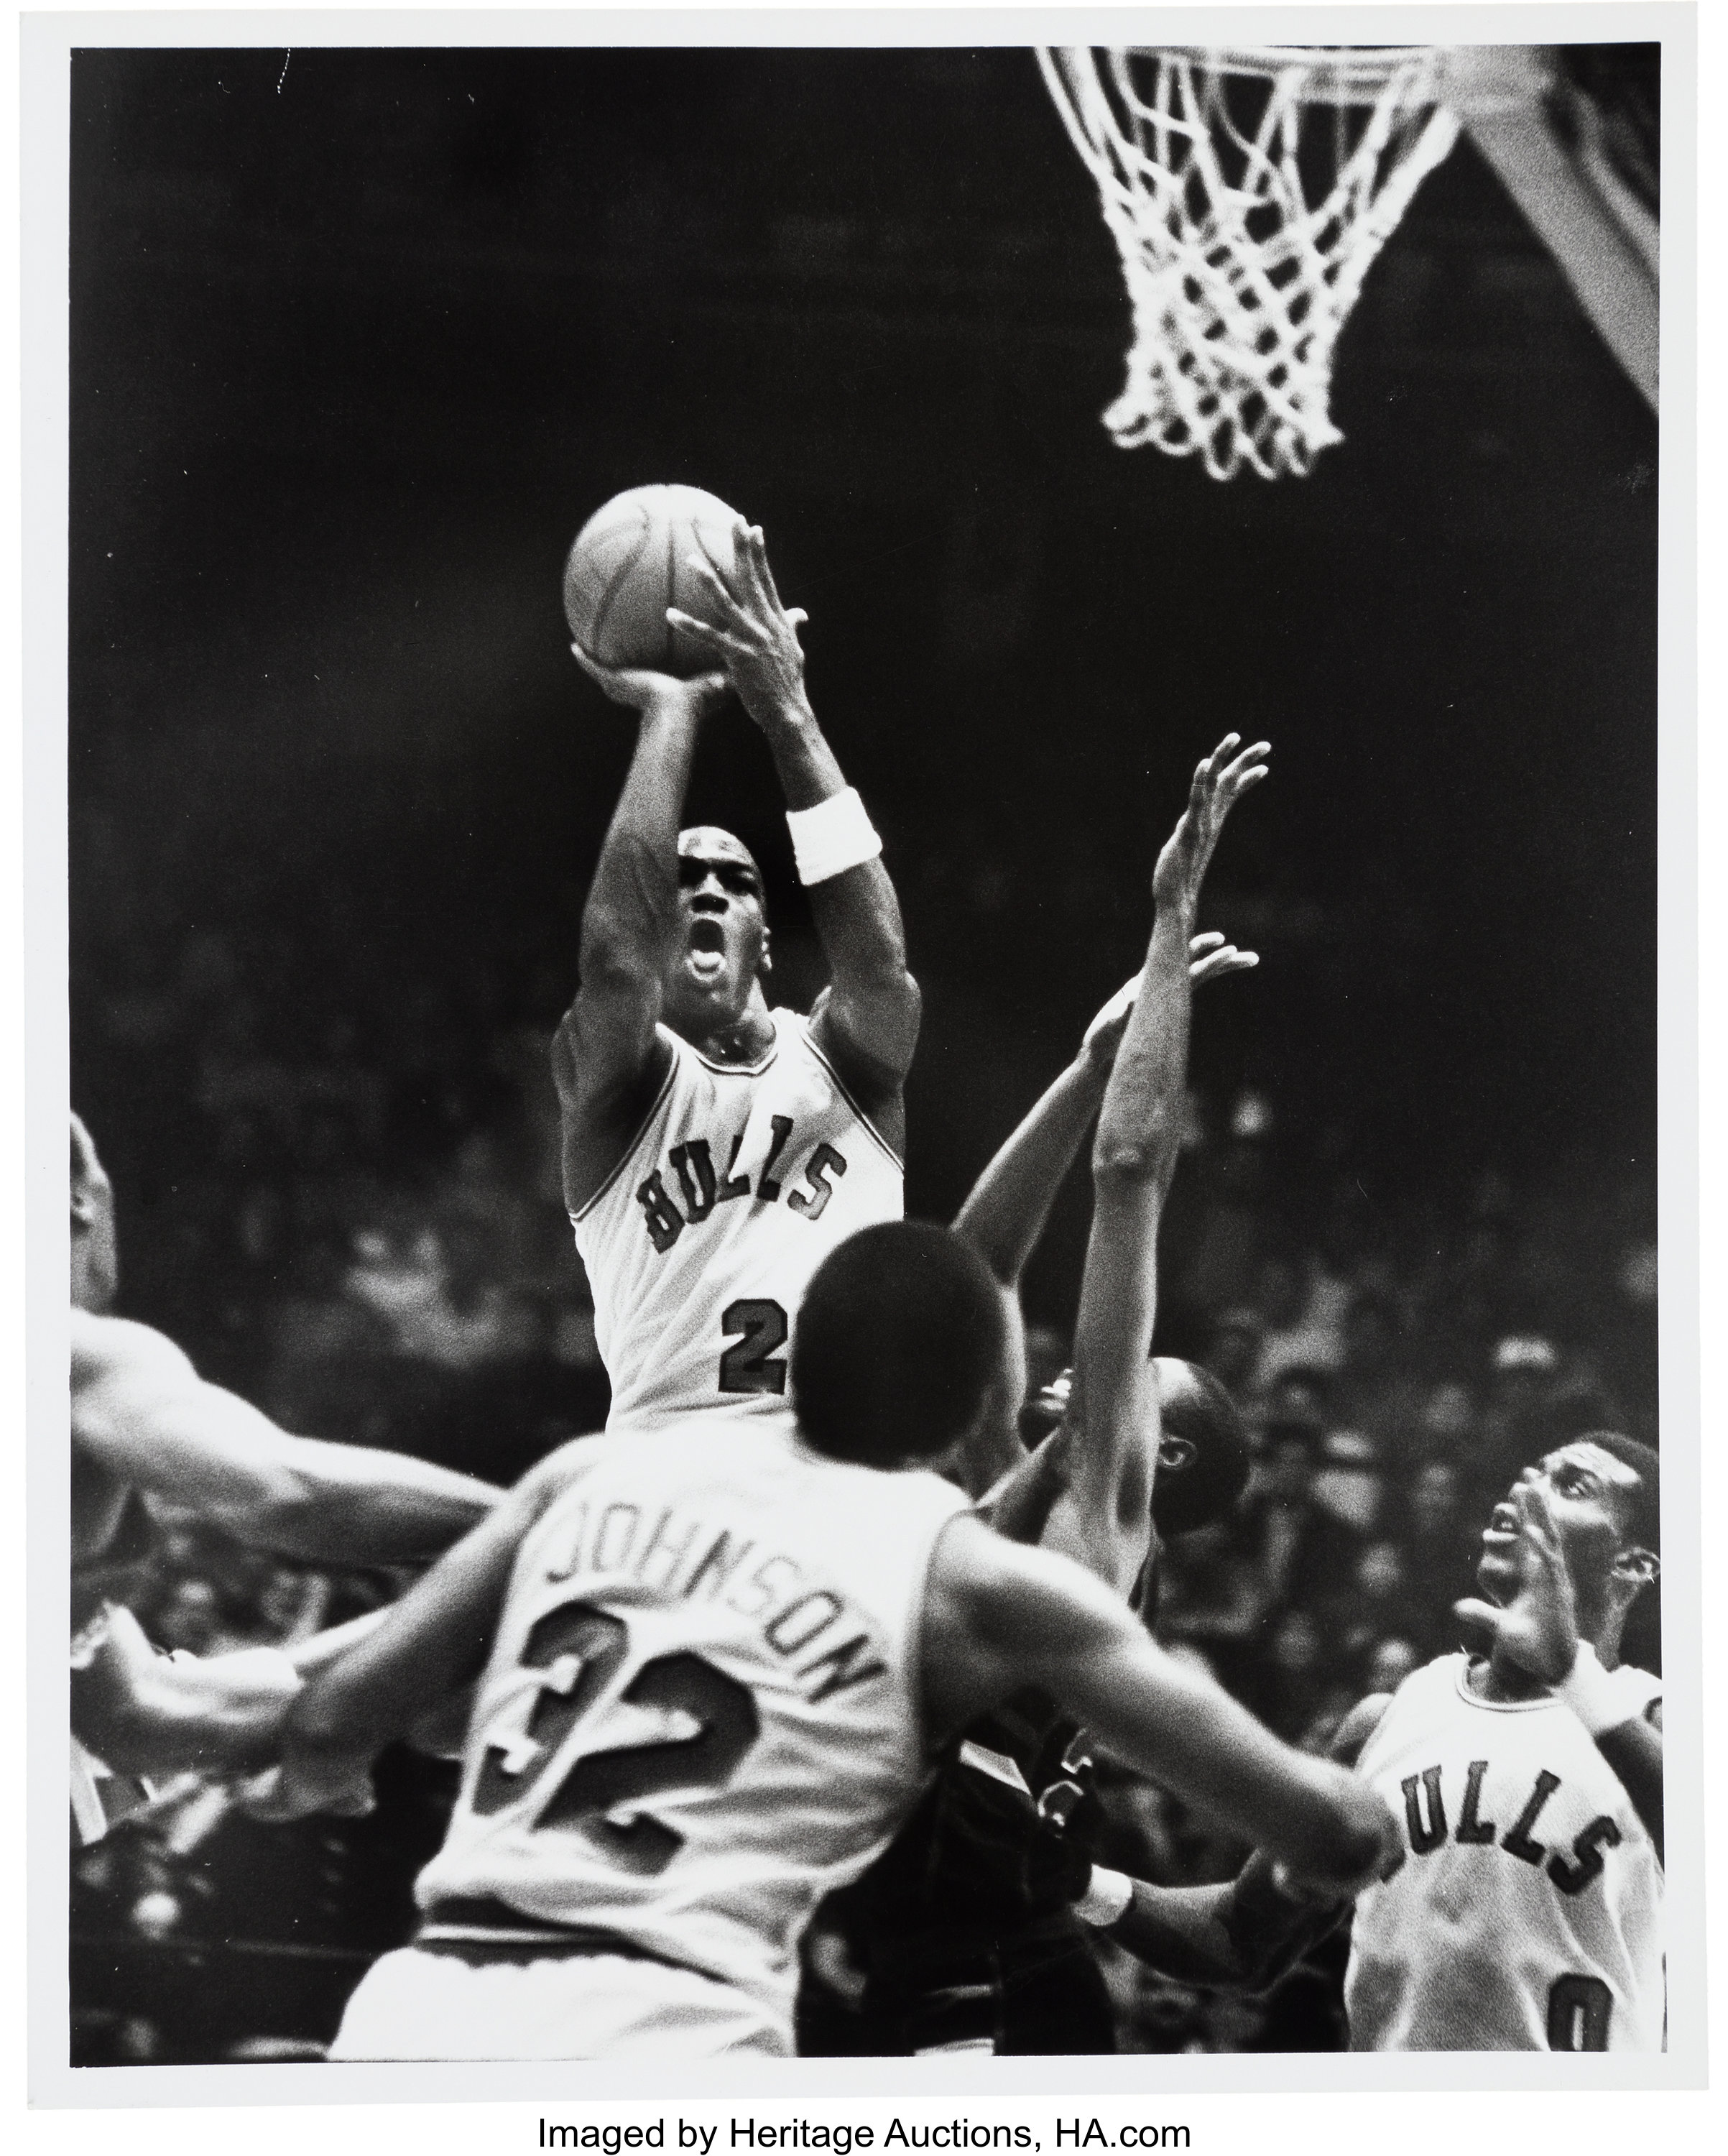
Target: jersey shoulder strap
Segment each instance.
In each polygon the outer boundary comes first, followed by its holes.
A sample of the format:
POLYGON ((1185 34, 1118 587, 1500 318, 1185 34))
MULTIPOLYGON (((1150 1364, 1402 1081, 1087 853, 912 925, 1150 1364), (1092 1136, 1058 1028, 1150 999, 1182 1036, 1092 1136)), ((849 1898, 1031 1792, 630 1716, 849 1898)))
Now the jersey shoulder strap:
POLYGON ((595 1211, 615 1187, 642 1147, 648 1135, 663 1113, 684 1072, 685 1060, 692 1053, 677 1034, 657 1021, 654 1029, 657 1040, 669 1047, 670 1054, 665 1075, 649 1106, 604 1179, 579 1209, 567 1209, 572 1225, 580 1227, 595 1211))
POLYGON ((776 1008, 772 1013, 781 1042, 793 1045, 819 1067, 849 1111, 897 1171, 905 1173, 905 1160, 891 1144, 859 1099, 854 1083, 837 1066, 832 1055, 818 1038, 813 1028, 822 1008, 821 1002, 809 1018, 787 1008, 776 1008))

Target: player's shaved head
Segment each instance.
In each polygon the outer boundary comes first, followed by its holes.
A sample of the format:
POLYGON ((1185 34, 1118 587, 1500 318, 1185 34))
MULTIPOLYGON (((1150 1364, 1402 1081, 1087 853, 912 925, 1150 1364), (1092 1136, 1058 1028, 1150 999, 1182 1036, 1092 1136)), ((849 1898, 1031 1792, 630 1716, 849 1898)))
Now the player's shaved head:
POLYGON ((1250 1452, 1242 1419, 1227 1389, 1210 1371, 1180 1358, 1155 1358, 1159 1388, 1161 1420, 1160 1457, 1153 1486, 1151 1516, 1159 1535, 1165 1537, 1192 1532, 1225 1517, 1240 1497, 1249 1477, 1250 1452))
POLYGON ((829 1255, 811 1279, 797 1318, 791 1353, 792 1389, 801 1432, 813 1448, 830 1457, 876 1466, 938 1459, 976 1424, 993 1389, 1005 1382, 1006 1324, 997 1284, 980 1257, 947 1229, 925 1223, 890 1222, 863 1229, 829 1255))
MULTIPOLYGON (((1250 1446, 1240 1414, 1228 1390, 1212 1372, 1182 1358, 1154 1356, 1159 1399, 1158 1457, 1151 1509, 1153 1525, 1161 1540, 1194 1531, 1225 1517, 1246 1488, 1251 1466, 1250 1446)), ((1033 1443, 1043 1442, 1067 1416, 1072 1396, 1072 1370, 1064 1371, 1028 1405, 1022 1427, 1033 1443)))

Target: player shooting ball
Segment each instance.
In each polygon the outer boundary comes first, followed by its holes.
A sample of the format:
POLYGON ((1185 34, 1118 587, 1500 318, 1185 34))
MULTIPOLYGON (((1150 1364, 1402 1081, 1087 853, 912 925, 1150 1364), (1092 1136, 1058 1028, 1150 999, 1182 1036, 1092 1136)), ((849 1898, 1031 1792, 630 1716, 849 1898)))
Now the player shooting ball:
POLYGON ((686 680, 652 669, 606 669, 577 644, 575 657, 611 699, 638 712, 637 746, 593 879, 582 925, 581 989, 554 1042, 566 1199, 595 1298, 597 1339, 613 1389, 608 1429, 660 1430, 695 1411, 741 1421, 787 1415, 786 1344, 804 1286, 826 1255, 859 1228, 902 1216, 905 1083, 920 1029, 920 991, 907 970, 900 911, 868 815, 824 737, 806 693, 799 611, 782 605, 761 531, 738 519, 730 530, 730 557, 700 542, 688 561, 704 614, 666 608, 666 622, 715 660, 717 670, 686 680), (832 979, 808 1019, 767 1003, 772 947, 759 866, 739 839, 713 827, 679 828, 698 732, 731 687, 768 742, 783 788, 794 852, 832 979))

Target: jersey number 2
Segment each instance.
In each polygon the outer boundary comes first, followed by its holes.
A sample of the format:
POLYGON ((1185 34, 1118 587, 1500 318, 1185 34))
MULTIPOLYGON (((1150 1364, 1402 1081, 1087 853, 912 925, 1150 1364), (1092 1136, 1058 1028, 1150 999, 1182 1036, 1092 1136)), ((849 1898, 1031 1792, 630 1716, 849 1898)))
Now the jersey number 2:
POLYGON ((742 1335, 720 1358, 718 1389, 726 1394, 783 1395, 787 1386, 787 1364, 774 1353, 786 1343, 789 1327, 786 1312, 777 1301, 765 1298, 735 1300, 722 1313, 722 1331, 729 1337, 742 1335))
MULTIPOLYGON (((683 1845, 683 1837, 663 1822, 639 1811, 622 1823, 608 1816, 665 1791, 715 1788, 726 1784, 760 1732, 758 1712, 750 1690, 693 1652, 677 1652, 644 1663, 620 1694, 623 1703, 681 1712, 699 1724, 693 1737, 577 1754, 541 1808, 538 1828, 575 1827, 621 1868, 647 1876, 664 1872, 683 1845)), ((576 1603, 550 1612, 535 1625, 522 1655, 523 1666, 547 1671, 519 1748, 488 1747, 474 1789, 472 1808, 482 1816, 501 1809, 521 1795, 520 1768, 512 1771, 511 1749, 518 1748, 525 1765, 556 1753, 607 1685, 628 1650, 628 1630, 622 1620, 592 1606, 576 1603)))

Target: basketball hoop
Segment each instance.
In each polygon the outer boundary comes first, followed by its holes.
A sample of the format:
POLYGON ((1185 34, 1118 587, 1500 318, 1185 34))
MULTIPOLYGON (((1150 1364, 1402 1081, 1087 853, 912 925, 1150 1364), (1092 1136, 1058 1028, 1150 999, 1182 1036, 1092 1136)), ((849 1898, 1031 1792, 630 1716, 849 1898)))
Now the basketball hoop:
POLYGON ((1460 123, 1441 99, 1444 52, 1436 48, 1172 47, 1156 49, 1040 49, 1040 67, 1077 148, 1095 176, 1126 272, 1134 321, 1126 388, 1103 416, 1122 447, 1151 443, 1173 455, 1199 454, 1212 477, 1228 480, 1245 465, 1267 478, 1309 472, 1317 452, 1342 439, 1328 408, 1333 348, 1367 271, 1423 179, 1452 150, 1460 123))

